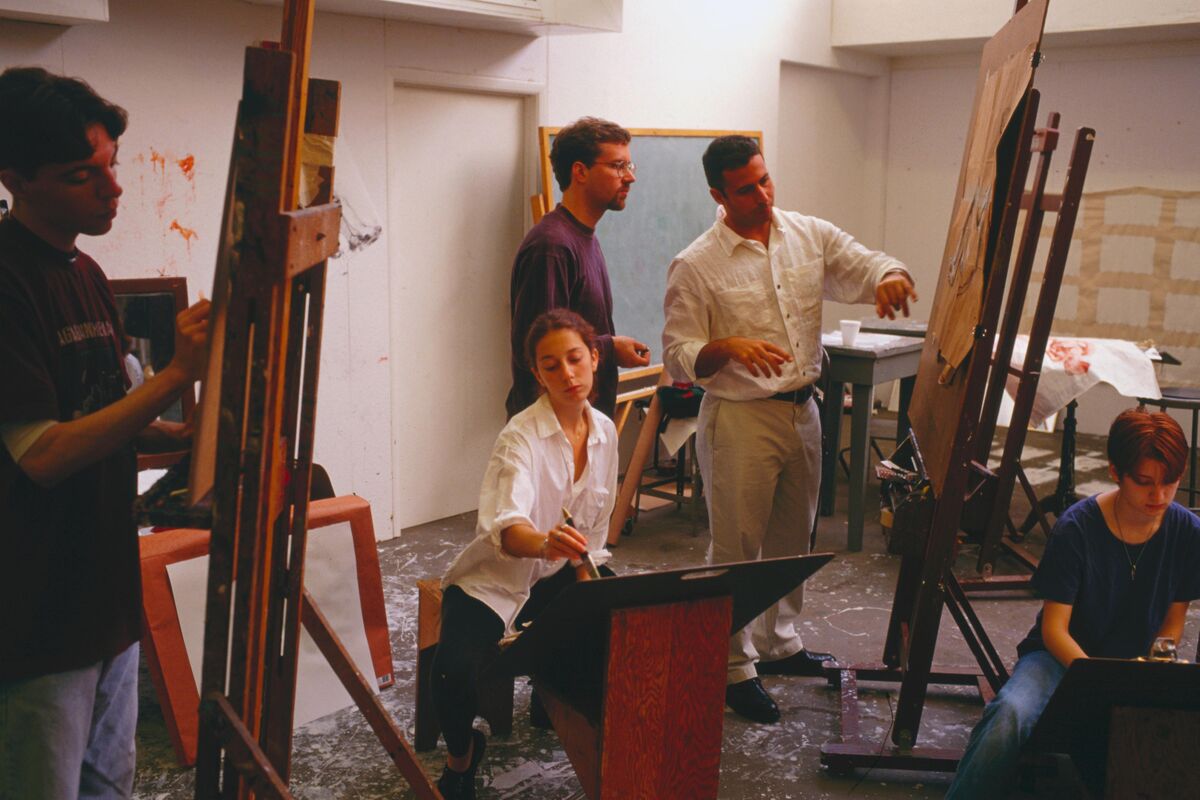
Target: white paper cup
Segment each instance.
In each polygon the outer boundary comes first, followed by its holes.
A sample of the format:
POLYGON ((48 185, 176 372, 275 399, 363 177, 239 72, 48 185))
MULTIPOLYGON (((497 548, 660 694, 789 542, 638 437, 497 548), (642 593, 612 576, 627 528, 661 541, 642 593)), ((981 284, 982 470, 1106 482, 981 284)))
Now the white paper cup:
POLYGON ((840 327, 843 344, 848 347, 853 346, 861 326, 861 321, 857 320, 840 320, 840 327))

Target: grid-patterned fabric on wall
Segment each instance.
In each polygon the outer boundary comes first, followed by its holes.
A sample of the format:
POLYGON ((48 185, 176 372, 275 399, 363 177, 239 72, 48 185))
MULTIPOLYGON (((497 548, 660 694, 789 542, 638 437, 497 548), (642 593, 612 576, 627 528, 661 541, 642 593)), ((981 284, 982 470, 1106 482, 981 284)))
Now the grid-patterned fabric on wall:
MULTIPOLYGON (((1057 335, 1124 339, 1138 343, 1151 339, 1156 346, 1184 362, 1164 375, 1164 385, 1200 385, 1200 192, 1131 187, 1085 194, 1075 228, 1052 332, 1057 335)), ((1049 216, 1041 234, 1036 264, 1043 264, 1052 232, 1053 215, 1049 216)), ((1026 328, 1033 310, 1040 273, 1035 272, 1026 310, 1026 328)))

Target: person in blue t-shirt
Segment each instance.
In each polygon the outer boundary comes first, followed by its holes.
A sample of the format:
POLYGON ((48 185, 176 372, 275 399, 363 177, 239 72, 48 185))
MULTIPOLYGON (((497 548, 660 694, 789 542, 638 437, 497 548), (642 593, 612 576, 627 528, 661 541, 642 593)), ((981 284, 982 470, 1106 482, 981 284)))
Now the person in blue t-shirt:
POLYGON ((1019 753, 1067 668, 1078 657, 1133 658, 1146 655, 1158 636, 1180 642, 1189 601, 1200 597, 1200 518, 1173 500, 1183 472, 1188 446, 1180 425, 1166 414, 1131 409, 1120 414, 1111 426, 1107 446, 1110 474, 1118 487, 1076 503, 1059 518, 1032 582, 1044 602, 1035 624, 1018 647, 1019 659, 1010 677, 974 729, 946 798, 1005 797, 1015 774, 1019 753))

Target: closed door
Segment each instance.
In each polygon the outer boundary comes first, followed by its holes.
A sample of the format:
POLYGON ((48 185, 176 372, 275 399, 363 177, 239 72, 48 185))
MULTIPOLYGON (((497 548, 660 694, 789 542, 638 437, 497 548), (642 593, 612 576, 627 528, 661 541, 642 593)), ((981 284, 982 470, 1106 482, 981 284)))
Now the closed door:
POLYGON ((526 127, 525 99, 517 96, 396 86, 389 124, 390 279, 394 505, 397 527, 403 528, 475 509, 484 468, 495 438, 504 423, 504 400, 510 383, 508 288, 512 259, 525 230, 525 143, 533 137, 526 127))

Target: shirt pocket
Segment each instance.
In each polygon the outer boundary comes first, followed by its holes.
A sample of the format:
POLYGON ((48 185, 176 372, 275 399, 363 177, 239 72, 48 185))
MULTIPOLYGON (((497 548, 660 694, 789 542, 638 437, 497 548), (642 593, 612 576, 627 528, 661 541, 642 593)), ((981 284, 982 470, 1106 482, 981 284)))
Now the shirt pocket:
POLYGON ((771 292, 766 292, 756 286, 719 289, 714 293, 717 305, 716 318, 719 322, 714 331, 714 338, 723 338, 733 336, 773 340, 778 335, 773 335, 778 327, 774 319, 778 313, 776 300, 771 292))
POLYGON ((788 294, 786 301, 791 311, 806 316, 815 313, 819 324, 824 288, 824 261, 821 256, 791 266, 782 271, 783 279, 787 282, 788 294))

